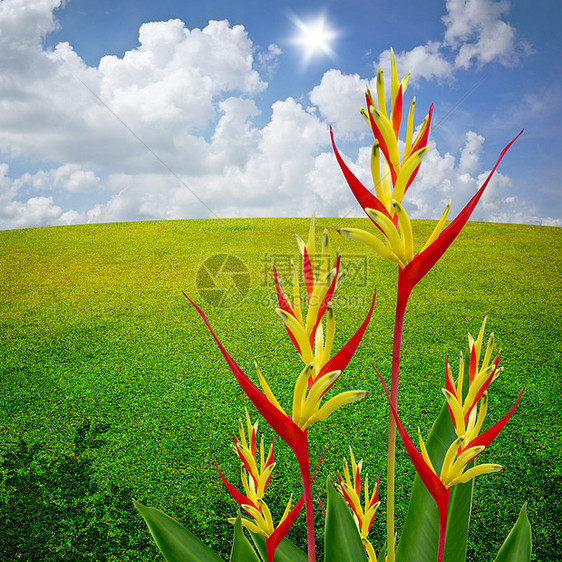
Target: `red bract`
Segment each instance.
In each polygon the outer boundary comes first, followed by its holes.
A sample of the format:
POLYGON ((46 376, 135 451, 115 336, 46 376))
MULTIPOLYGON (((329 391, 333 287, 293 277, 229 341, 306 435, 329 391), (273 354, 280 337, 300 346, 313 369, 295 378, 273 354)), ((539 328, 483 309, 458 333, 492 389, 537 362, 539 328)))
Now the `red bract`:
POLYGON ((345 163, 337 149, 335 143, 333 129, 330 127, 331 140, 334 152, 339 165, 350 188, 356 199, 364 211, 368 208, 372 208, 381 212, 390 218, 391 217, 386 208, 373 193, 371 193, 351 171, 345 163))
POLYGON ((514 405, 506 415, 489 429, 470 442, 469 446, 472 447, 481 446, 488 447, 490 444, 500 432, 515 411, 521 399, 524 389, 522 387, 519 397, 514 405))

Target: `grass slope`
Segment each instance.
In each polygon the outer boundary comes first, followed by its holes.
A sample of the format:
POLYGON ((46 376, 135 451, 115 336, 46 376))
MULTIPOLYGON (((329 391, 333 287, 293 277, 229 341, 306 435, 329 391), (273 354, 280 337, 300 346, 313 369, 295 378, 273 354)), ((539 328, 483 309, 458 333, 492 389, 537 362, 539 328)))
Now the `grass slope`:
MULTIPOLYGON (((229 219, 108 224, 0 232, 0 559, 5 560, 154 560, 159 558, 140 517, 136 515, 128 498, 134 497, 170 513, 227 557, 232 529, 224 521, 236 508, 214 471, 213 458, 233 483, 239 482, 238 466, 229 445, 246 400, 196 312, 181 295, 183 290, 201 304, 224 345, 252 377, 255 358, 282 403, 288 404, 301 364, 276 313, 271 264, 275 262, 290 287, 282 265, 297 254, 294 234, 308 235, 308 219, 229 219), (220 251, 239 257, 250 270, 251 286, 247 298, 235 308, 217 309, 202 301, 195 286, 196 270, 205 259, 220 251)), ((534 561, 562 559, 559 519, 562 508, 560 425, 561 398, 560 363, 562 229, 545 227, 470 223, 444 257, 413 292, 406 315, 401 384, 400 410, 407 427, 427 433, 442 401, 445 352, 454 360, 466 344, 466 331, 477 332, 485 314, 501 348, 504 372, 492 387, 487 425, 499 419, 513 403, 523 385, 526 389, 519 409, 482 461, 504 464, 506 470, 477 480, 470 536, 468 560, 492 560, 525 501, 533 527, 534 561)), ((317 219, 317 230, 327 227, 350 272, 336 301, 337 344, 343 345, 364 318, 373 289, 378 288, 375 313, 360 348, 338 385, 338 389, 364 388, 372 392, 364 402, 343 408, 310 431, 313 460, 332 446, 320 470, 316 493, 324 498, 324 479, 337 473, 350 443, 370 475, 385 478, 385 434, 388 414, 379 383, 370 366, 371 360, 384 376, 389 376, 396 270, 365 247, 339 237, 334 229, 345 225, 369 228, 367 219, 317 219)), ((276 444, 277 467, 267 500, 278 518, 291 491, 298 493, 296 461, 279 439, 276 444)), ((398 446, 398 531, 405 513, 413 472, 402 445, 398 446)), ((374 545, 382 545, 385 513, 381 507, 375 523, 374 545)), ((303 546, 304 521, 302 516, 289 536, 303 546)), ((421 241, 433 228, 429 221, 414 222, 421 241)), ((272 439, 264 421, 259 428, 272 439)))

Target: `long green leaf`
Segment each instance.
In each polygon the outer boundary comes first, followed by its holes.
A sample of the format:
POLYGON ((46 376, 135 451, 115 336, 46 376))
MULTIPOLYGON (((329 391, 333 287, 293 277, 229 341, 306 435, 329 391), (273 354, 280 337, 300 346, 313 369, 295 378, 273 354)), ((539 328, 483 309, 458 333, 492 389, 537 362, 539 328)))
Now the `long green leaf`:
POLYGON ((327 486, 328 505, 327 510, 325 530, 325 562, 354 562, 367 561, 367 557, 361 539, 357 526, 349 509, 343 497, 337 492, 332 483, 328 479, 327 486))
MULTIPOLYGON (((437 557, 437 552, 439 528, 437 506, 420 478, 416 475, 410 498, 410 502, 396 555, 397 562, 434 562, 437 557)), ((454 486, 450 496, 444 559, 448 562, 464 562, 466 558, 467 538, 472 498, 473 480, 465 484, 454 486)), ((454 427, 445 402, 433 426, 425 445, 435 467, 441 467, 447 449, 456 437, 454 427)))
POLYGON ((526 511, 526 504, 524 504, 521 509, 518 519, 503 544, 494 562, 529 562, 531 559, 532 545, 531 526, 526 511))
POLYGON ((168 562, 222 562, 220 557, 178 522, 161 511, 155 508, 145 506, 133 500, 135 506, 141 514, 145 521, 158 547, 168 562))
MULTIPOLYGON (((307 562, 308 559, 306 554, 300 549, 286 538, 281 541, 281 542, 275 551, 274 562, 307 562)), ((263 560, 266 560, 266 541, 264 536, 250 531, 251 536, 263 560)))
POLYGON ((249 542, 244 533, 241 522, 241 515, 239 510, 234 527, 234 537, 230 560, 230 562, 260 562, 260 559, 249 542))

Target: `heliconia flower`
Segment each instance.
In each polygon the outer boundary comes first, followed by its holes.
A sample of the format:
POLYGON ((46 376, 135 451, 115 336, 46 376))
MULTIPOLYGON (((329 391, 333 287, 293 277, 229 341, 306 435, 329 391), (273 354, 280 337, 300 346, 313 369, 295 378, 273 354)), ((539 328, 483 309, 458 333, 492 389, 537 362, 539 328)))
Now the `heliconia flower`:
POLYGON ((234 444, 232 447, 241 461, 241 478, 247 496, 251 501, 252 505, 256 506, 258 501, 263 498, 266 489, 270 479, 275 463, 273 462, 274 452, 274 438, 266 458, 265 454, 264 439, 263 435, 261 436, 260 447, 260 465, 258 468, 257 457, 257 436, 258 420, 252 425, 247 409, 245 409, 248 437, 246 438, 243 422, 239 419, 239 439, 234 435, 234 444))
POLYGON ((413 233, 410 219, 399 201, 393 200, 392 207, 395 213, 394 217, 390 217, 380 201, 363 186, 360 187, 371 196, 359 198, 356 193, 359 181, 345 165, 334 146, 337 158, 349 184, 355 186, 351 189, 369 217, 383 234, 382 240, 370 233, 359 229, 349 228, 338 229, 343 236, 367 244, 383 257, 396 262, 399 267, 399 290, 408 295, 412 289, 438 261, 460 232, 470 217, 500 162, 509 148, 522 133, 522 130, 504 149, 490 173, 478 191, 450 224, 444 228, 449 209, 448 205, 429 238, 419 252, 415 252, 413 233))
POLYGON ((523 388, 518 399, 509 412, 498 422, 484 433, 480 433, 487 412, 488 402, 488 389, 490 385, 499 375, 504 368, 498 368, 499 354, 492 362, 492 357, 494 345, 494 334, 492 333, 489 337, 482 365, 478 366, 481 352, 486 321, 485 317, 477 339, 468 334, 470 357, 468 368, 468 381, 465 381, 465 363, 461 352, 459 364, 459 371, 457 382, 453 381, 452 372, 448 360, 446 362, 446 388, 442 389, 448 404, 450 415, 454 425, 457 436, 464 438, 460 451, 473 447, 487 447, 501 430, 514 412, 522 396, 523 388), (466 382, 467 392, 462 393, 466 382))
POLYGON ((378 479, 371 495, 369 491, 368 475, 365 476, 364 483, 364 502, 362 505, 361 498, 362 493, 361 486, 361 478, 360 474, 363 461, 356 462, 350 446, 351 474, 350 473, 346 459, 343 460, 343 467, 344 479, 338 473, 339 486, 340 490, 353 514, 356 523, 364 546, 370 562, 377 562, 377 557, 374 549, 367 537, 375 517, 376 511, 380 504, 378 497, 379 479, 378 479))
POLYGON ((399 152, 398 136, 402 115, 402 102, 409 78, 409 74, 398 83, 394 54, 391 49, 391 114, 387 113, 383 72, 380 68, 377 75, 376 89, 378 109, 370 91, 366 93, 367 110, 361 108, 361 113, 373 131, 375 137, 371 157, 371 171, 376 194, 366 189, 344 162, 336 148, 332 129, 330 129, 332 143, 337 160, 354 195, 364 211, 369 208, 380 212, 397 224, 393 201, 400 203, 417 174, 422 160, 429 150, 427 145, 433 106, 430 109, 421 126, 416 139, 413 139, 415 102, 414 97, 408 116, 405 147, 401 157, 399 152), (382 157, 383 173, 381 178, 381 151, 382 157))
MULTIPOLYGON (((235 377, 245 393, 275 432, 288 444, 295 454, 301 473, 306 510, 308 554, 310 560, 315 560, 314 522, 308 442, 308 428, 311 424, 326 418, 341 406, 364 398, 369 393, 360 390, 343 392, 329 399, 322 405, 322 399, 344 370, 359 345, 373 312, 375 295, 366 318, 357 331, 333 357, 329 358, 333 336, 332 332, 335 324, 329 303, 339 276, 339 258, 333 268, 316 281, 309 253, 315 255, 310 240, 303 250, 309 309, 313 308, 311 319, 303 323, 303 315, 296 311, 298 299, 291 305, 281 286, 276 282, 280 305, 279 313, 286 322, 287 329, 299 351, 314 341, 315 351, 312 357, 304 355, 309 361, 305 361, 305 366, 295 384, 292 416, 288 415, 271 390, 256 364, 257 373, 262 389, 258 388, 228 353, 212 329, 202 310, 183 294, 196 309, 206 324, 235 377), (328 312, 326 341, 317 328, 326 310, 328 312)), ((324 255, 329 256, 328 241, 325 235, 326 242, 324 255)))
POLYGON ((482 365, 478 368, 482 346, 485 327, 487 318, 485 318, 481 327, 477 340, 475 340, 468 333, 470 357, 468 368, 468 394, 463 399, 463 386, 465 382, 465 362, 462 351, 460 355, 458 379, 454 382, 450 365, 446 359, 446 388, 444 392, 447 400, 451 399, 461 406, 460 414, 465 423, 479 400, 485 393, 491 382, 497 378, 504 368, 498 368, 499 354, 491 362, 495 341, 493 332, 489 337, 482 365))
MULTIPOLYGON (((295 385, 293 403, 292 419, 302 429, 306 429, 310 424, 324 419, 343 404, 358 400, 367 395, 366 391, 350 391, 341 393, 320 406, 321 399, 337 380, 353 354, 362 336, 362 331, 354 336, 342 350, 330 359, 335 332, 335 320, 333 308, 330 302, 336 287, 341 281, 346 271, 339 272, 340 259, 338 255, 333 266, 330 270, 330 242, 327 230, 323 232, 318 275, 315 266, 315 216, 312 215, 307 244, 297 234, 297 240, 303 260, 304 278, 307 293, 308 311, 304 319, 299 289, 298 273, 291 261, 293 284, 293 301, 292 304, 274 269, 274 273, 279 305, 276 311, 284 322, 291 339, 297 348, 305 365, 295 385), (322 322, 324 315, 326 319, 326 333, 322 322)), ((263 389, 277 407, 284 411, 274 397, 258 368, 258 376, 263 389)))
POLYGON ((376 138, 372 151, 371 168, 375 190, 375 195, 361 183, 344 162, 336 147, 332 128, 330 132, 334 153, 347 182, 360 205, 376 226, 381 238, 369 232, 353 228, 343 228, 338 231, 345 237, 365 243, 381 256, 398 264, 400 273, 400 292, 407 296, 412 289, 440 258, 467 222, 501 160, 510 146, 522 132, 513 139, 502 152, 494 167, 478 191, 454 220, 444 229, 450 207, 449 203, 429 238, 419 250, 415 249, 411 222, 402 204, 402 199, 416 176, 423 158, 429 150, 427 144, 432 113, 431 107, 415 139, 413 139, 413 128, 415 99, 411 105, 408 117, 405 147, 401 157, 398 146, 398 136, 402 114, 402 103, 409 76, 398 82, 394 55, 391 49, 391 113, 387 113, 382 69, 378 72, 376 85, 378 109, 370 91, 367 92, 367 110, 362 109, 362 115, 370 125, 376 138), (383 177, 380 176, 380 152, 383 156, 383 177))
MULTIPOLYGON (((215 463, 219 476, 233 497, 243 510, 253 518, 251 520, 246 517, 241 518, 242 525, 255 533, 266 536, 267 558, 268 562, 273 560, 275 550, 290 528, 301 510, 304 503, 304 494, 291 510, 292 501, 291 497, 277 526, 274 525, 271 513, 263 497, 275 465, 273 461, 274 453, 274 441, 273 441, 266 458, 262 434, 260 446, 260 465, 258 469, 257 448, 257 442, 256 438, 258 422, 252 423, 246 409, 246 418, 248 433, 248 437, 246 438, 243 422, 239 419, 239 438, 234 438, 235 443, 233 448, 241 461, 241 477, 246 494, 244 495, 231 484, 227 480, 220 471, 215 460, 215 463)), ((237 518, 228 518, 229 523, 235 523, 237 518)))
POLYGON ((437 562, 442 562, 443 558, 450 488, 456 484, 465 483, 480 475, 500 471, 502 466, 494 464, 483 464, 474 466, 465 471, 467 465, 489 445, 514 411, 515 407, 511 411, 504 419, 503 423, 499 429, 494 427, 492 432, 484 439, 475 439, 467 447, 466 443, 466 435, 458 436, 446 452, 439 474, 435 469, 426 449, 418 427, 420 450, 417 449, 404 426, 398 417, 396 410, 390 399, 384 380, 379 376, 391 408, 391 412, 396 422, 398 431, 408 454, 415 468, 424 484, 436 502, 439 516, 439 538, 437 562))

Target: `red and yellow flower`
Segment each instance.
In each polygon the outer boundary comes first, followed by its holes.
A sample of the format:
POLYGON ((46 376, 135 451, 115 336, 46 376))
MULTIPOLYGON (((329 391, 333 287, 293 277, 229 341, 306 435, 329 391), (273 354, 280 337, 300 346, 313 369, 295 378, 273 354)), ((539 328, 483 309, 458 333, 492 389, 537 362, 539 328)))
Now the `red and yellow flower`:
MULTIPOLYGON (((329 302, 339 275, 339 257, 334 267, 319 279, 313 277, 313 266, 309 255, 308 266, 306 259, 304 269, 309 305, 306 324, 301 310, 300 318, 295 303, 291 304, 277 281, 277 288, 280 306, 278 312, 284 320, 290 335, 306 365, 296 380, 293 396, 292 415, 288 415, 275 396, 256 364, 261 389, 250 379, 228 353, 212 329, 203 311, 184 294, 201 316, 240 386, 271 427, 292 449, 297 459, 303 483, 303 493, 306 509, 309 558, 315 559, 313 515, 313 504, 308 443, 308 428, 311 424, 325 419, 340 406, 361 399, 368 394, 364 391, 345 391, 331 398, 322 404, 322 399, 344 370, 359 345, 373 312, 375 295, 366 318, 359 328, 342 349, 330 358, 335 323, 329 302), (320 322, 328 310, 326 337, 318 335, 320 322), (308 354, 307 345, 311 346, 311 358, 308 354)), ((302 255, 313 254, 311 242, 314 237, 314 226, 302 255)), ((245 504, 254 509, 253 514, 262 513, 267 517, 266 510, 260 505, 245 504)), ((271 529, 267 518, 263 522, 264 529, 271 529)), ((284 530, 289 517, 279 526, 284 530)), ((330 248, 326 242, 325 248, 330 248)), ((329 250, 323 254, 329 255, 329 250)))
POLYGON ((461 366, 456 384, 452 379, 450 366, 447 361, 446 389, 442 390, 446 396, 452 421, 455 427, 456 437, 448 449, 439 472, 435 469, 418 427, 419 451, 415 446, 406 429, 398 417, 396 409, 390 400, 384 381, 379 375, 391 407, 392 414, 397 424, 397 428, 410 458, 423 482, 437 504, 439 516, 439 531, 438 562, 442 561, 443 557, 450 488, 455 485, 465 483, 480 475, 500 471, 502 467, 496 464, 482 464, 466 468, 495 438, 513 414, 521 398, 522 390, 516 403, 504 417, 485 432, 479 435, 487 409, 487 388, 500 371, 498 367, 499 356, 491 362, 494 343, 493 334, 489 339, 482 365, 478 369, 478 364, 481 351, 485 325, 485 320, 476 341, 469 335, 469 345, 471 357, 468 368, 468 381, 464 381, 464 363, 461 356, 461 366), (480 399, 484 400, 478 413, 477 403, 480 399), (467 382, 467 390, 464 390, 464 382, 467 382))
MULTIPOLYGON (((292 509, 292 496, 288 502, 286 508, 277 526, 274 525, 271 512, 263 498, 274 468, 274 439, 267 454, 265 454, 264 439, 262 434, 259 449, 259 465, 258 460, 257 431, 259 422, 252 423, 246 408, 247 438, 242 420, 239 420, 239 438, 235 436, 233 448, 241 462, 241 478, 245 494, 241 492, 229 483, 217 467, 219 475, 228 490, 240 506, 252 519, 241 517, 241 524, 251 531, 266 536, 267 554, 268 561, 273 559, 275 550, 294 522, 301 510, 304 503, 303 495, 292 509)), ((237 518, 228 518, 229 522, 234 524, 237 518)))
POLYGON ((369 532, 374 520, 377 509, 381 503, 378 499, 379 480, 378 478, 371 495, 369 488, 368 475, 365 475, 364 484, 364 488, 362 491, 361 477, 360 473, 362 468, 363 462, 361 459, 357 464, 350 445, 351 472, 350 473, 346 459, 343 460, 343 471, 344 477, 338 476, 340 490, 353 514, 356 523, 366 552, 368 556, 369 562, 377 562, 377 557, 374 549, 371 543, 368 539, 369 532), (363 492, 364 498, 363 503, 360 499, 363 492))
POLYGON ((338 231, 345 237, 365 243, 381 256, 398 264, 400 270, 399 291, 406 295, 437 262, 459 233, 468 220, 503 156, 517 137, 507 145, 487 178, 478 191, 454 220, 445 228, 450 202, 446 207, 430 236, 419 250, 415 249, 414 238, 411 222, 402 204, 402 200, 417 174, 422 161, 429 150, 427 145, 433 106, 431 106, 420 127, 417 136, 413 138, 414 126, 415 98, 412 102, 408 115, 404 151, 400 154, 398 136, 402 119, 403 96, 408 83, 409 75, 398 81, 394 55, 391 51, 391 105, 389 114, 386 105, 383 71, 379 69, 376 85, 376 101, 369 90, 366 95, 367 109, 362 109, 362 115, 371 127, 375 137, 371 158, 371 168, 375 193, 368 190, 350 170, 336 148, 332 129, 331 134, 333 148, 340 167, 355 197, 367 215, 375 225, 380 236, 357 228, 343 228, 338 231), (381 152, 382 156, 382 177, 381 172, 381 152))
MULTIPOLYGON (((336 288, 345 275, 345 270, 340 272, 340 257, 337 255, 330 269, 330 242, 327 230, 323 232, 321 249, 318 268, 316 268, 315 241, 315 219, 313 215, 311 222, 307 244, 297 235, 297 240, 302 257, 308 308, 305 318, 301 300, 298 274, 292 262, 293 298, 292 303, 274 270, 279 306, 276 311, 284 322, 287 330, 305 365, 296 381, 293 398, 292 420, 303 430, 313 423, 323 420, 342 405, 359 400, 367 395, 367 391, 355 390, 343 392, 330 399, 321 407, 321 399, 337 380, 353 354, 363 334, 366 323, 361 327, 359 331, 337 355, 330 359, 335 333, 335 320, 334 311, 330 301, 336 288), (325 329, 322 321, 325 315, 325 329)), ((258 368, 258 376, 262 387, 272 403, 284 412, 271 391, 258 368)))

